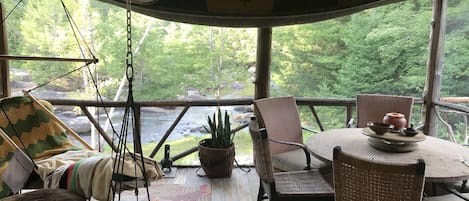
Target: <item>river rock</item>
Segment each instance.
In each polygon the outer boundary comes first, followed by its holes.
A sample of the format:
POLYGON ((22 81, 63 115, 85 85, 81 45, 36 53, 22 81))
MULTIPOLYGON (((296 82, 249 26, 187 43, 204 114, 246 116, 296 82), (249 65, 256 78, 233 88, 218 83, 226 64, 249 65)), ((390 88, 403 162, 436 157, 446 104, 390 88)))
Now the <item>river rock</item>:
MULTIPOLYGON (((77 117, 77 113, 73 111, 68 110, 70 111, 66 111, 62 112, 56 114, 59 116, 61 116, 71 118, 77 117)), ((57 109, 56 110, 57 112, 57 109)))
POLYGON ((232 115, 232 120, 235 122, 244 123, 248 123, 250 121, 250 117, 253 116, 253 113, 242 113, 240 114, 232 115))
POLYGON ((195 127, 190 129, 190 133, 207 133, 207 132, 203 126, 197 126, 199 127, 195 127))
POLYGON ((64 111, 68 111, 72 112, 76 114, 75 110, 74 112, 75 106, 63 105, 54 105, 55 111, 57 112, 64 111))
POLYGON ((91 131, 91 126, 87 117, 85 116, 77 116, 77 117, 69 119, 67 125, 75 131, 75 132, 80 133, 90 133, 91 131))
POLYGON ((31 89, 37 86, 37 84, 33 82, 24 81, 16 80, 12 80, 11 83, 11 88, 14 89, 31 89))
POLYGON ((235 106, 233 109, 238 112, 244 113, 249 112, 253 112, 253 108, 252 105, 247 105, 249 106, 235 106))
POLYGON ((67 95, 66 92, 53 91, 49 90, 37 91, 35 90, 31 92, 32 95, 39 99, 67 99, 67 95))
POLYGON ((244 88, 244 85, 240 82, 239 81, 235 81, 235 82, 231 84, 231 88, 235 90, 240 90, 244 88))
POLYGON ((14 68, 10 68, 10 73, 13 78, 17 81, 30 82, 32 79, 30 73, 27 71, 14 68))
POLYGON ((205 95, 200 93, 201 92, 195 91, 191 91, 193 90, 187 92, 188 94, 187 93, 186 99, 191 100, 201 100, 205 99, 205 95))

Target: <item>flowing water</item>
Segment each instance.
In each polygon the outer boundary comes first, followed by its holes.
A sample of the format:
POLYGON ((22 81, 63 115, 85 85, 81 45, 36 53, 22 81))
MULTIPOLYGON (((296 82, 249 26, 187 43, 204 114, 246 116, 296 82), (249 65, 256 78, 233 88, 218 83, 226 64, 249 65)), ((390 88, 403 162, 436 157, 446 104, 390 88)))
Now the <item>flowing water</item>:
MULTIPOLYGON (((161 140, 167 130, 173 123, 184 107, 178 107, 174 109, 159 109, 152 111, 147 111, 142 109, 141 116, 141 132, 142 134, 141 139, 142 143, 157 142, 161 140)), ((213 114, 217 108, 214 107, 191 107, 186 113, 174 129, 168 139, 169 140, 173 140, 180 139, 186 136, 192 135, 199 136, 205 134, 203 126, 207 124, 207 116, 213 114)), ((124 110, 117 110, 113 113, 112 120, 112 124, 118 135, 122 126, 122 118, 124 115, 124 110)), ((243 113, 236 110, 234 106, 223 106, 222 111, 226 110, 230 115, 232 122, 234 117, 243 113)), ((106 121, 106 117, 103 113, 100 117, 100 124, 102 128, 105 128, 106 121)), ((130 126, 127 140, 131 141, 133 139, 131 129, 130 126)), ((82 137, 89 142, 90 137, 86 134, 82 137)), ((112 133, 112 130, 110 126, 107 132, 110 137, 112 133)))

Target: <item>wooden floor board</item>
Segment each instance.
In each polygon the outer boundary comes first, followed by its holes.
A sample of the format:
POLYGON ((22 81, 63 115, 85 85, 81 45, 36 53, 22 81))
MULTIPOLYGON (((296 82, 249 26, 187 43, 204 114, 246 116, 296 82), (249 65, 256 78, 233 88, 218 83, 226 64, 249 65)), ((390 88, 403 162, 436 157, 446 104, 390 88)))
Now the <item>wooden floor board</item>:
MULTIPOLYGON (((158 185, 171 184, 187 185, 189 187, 196 185, 209 184, 211 191, 211 201, 256 201, 259 184, 259 179, 255 170, 255 168, 249 168, 250 172, 246 172, 239 168, 234 168, 230 178, 226 178, 210 179, 205 176, 198 176, 196 172, 197 168, 177 168, 176 171, 175 177, 169 178, 163 178, 152 183, 151 185, 158 185)), ((146 200, 146 189, 141 189, 139 192, 139 198, 135 197, 133 191, 123 191, 122 194, 123 200, 131 201, 136 200, 146 200)), ((92 201, 96 201, 95 199, 91 199, 92 201)))
MULTIPOLYGON (((205 184, 210 184, 211 194, 211 201, 256 201, 259 184, 259 179, 255 170, 255 168, 250 168, 250 172, 246 172, 238 168, 233 169, 232 176, 228 178, 210 179, 205 176, 199 176, 196 172, 198 168, 182 168, 180 167, 175 170, 176 172, 175 177, 169 178, 163 178, 152 183, 151 185, 162 184, 177 184, 191 186, 205 184)), ((125 191, 124 194, 130 194, 133 192, 125 191)), ((203 170, 198 171, 203 174, 203 170)), ((92 201, 96 201, 93 198, 92 201)))
MULTIPOLYGON (((250 168, 250 172, 245 172, 238 168, 233 169, 232 176, 228 178, 210 179, 204 176, 198 176, 196 172, 197 168, 178 168, 176 171, 176 177, 172 178, 163 178, 153 183, 158 184, 180 184, 187 185, 210 184, 211 188, 211 195, 212 201, 255 201, 257 197, 257 193, 259 182, 259 180, 254 168, 250 168)), ((199 172, 203 174, 203 170, 199 172)))
MULTIPOLYGON (((239 186, 238 190, 238 194, 248 196, 248 197, 244 199, 252 200, 252 195, 258 191, 254 192, 253 193, 252 189, 258 189, 254 186, 251 186, 249 179, 250 174, 253 174, 251 173, 245 173, 243 172, 236 176, 240 178, 240 179, 237 180, 237 185, 239 186)), ((235 172, 238 173, 238 172, 239 171, 235 172)))
POLYGON ((248 183, 250 184, 249 186, 251 194, 251 197, 253 201, 256 201, 257 199, 259 188, 260 183, 259 185, 260 180, 258 176, 254 167, 250 169, 252 170, 251 171, 250 174, 247 178, 248 183), (256 184, 257 185, 252 185, 252 184, 256 184))

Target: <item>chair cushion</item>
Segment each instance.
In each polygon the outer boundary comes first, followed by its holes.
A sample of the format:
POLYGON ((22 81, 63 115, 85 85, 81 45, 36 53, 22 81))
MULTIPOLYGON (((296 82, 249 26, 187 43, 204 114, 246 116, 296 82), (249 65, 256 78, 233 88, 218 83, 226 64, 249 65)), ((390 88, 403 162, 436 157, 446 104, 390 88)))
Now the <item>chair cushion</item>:
MULTIPOLYGON (((297 149, 290 151, 281 153, 273 155, 272 158, 272 163, 274 168, 283 171, 296 171, 303 170, 306 166, 306 158, 303 150, 301 149, 297 149)), ((313 156, 311 156, 311 168, 314 169, 319 169, 326 166, 327 164, 318 159, 313 156)))
MULTIPOLYGON (((279 195, 279 197, 297 198, 293 200, 305 200, 300 197, 306 196, 311 198, 314 197, 323 197, 326 199, 307 199, 310 200, 329 200, 334 196, 334 191, 327 181, 324 179, 318 170, 309 170, 305 171, 279 172, 274 174, 277 192, 279 195)), ((285 200, 284 198, 279 200, 285 200)))
MULTIPOLYGON (((445 195, 437 196, 427 197, 423 197, 423 201, 463 201, 463 199, 453 194, 449 194, 445 195)), ((465 196, 463 197, 469 198, 469 194, 467 193, 462 193, 461 195, 465 196)))

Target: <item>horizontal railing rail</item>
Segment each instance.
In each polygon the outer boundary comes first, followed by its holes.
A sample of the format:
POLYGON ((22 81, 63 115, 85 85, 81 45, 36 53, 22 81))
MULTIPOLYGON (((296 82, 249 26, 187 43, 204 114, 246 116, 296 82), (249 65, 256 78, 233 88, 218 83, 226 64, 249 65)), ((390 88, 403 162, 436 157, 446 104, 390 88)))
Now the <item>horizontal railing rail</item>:
MULTIPOLYGON (((162 138, 155 147, 149 156, 152 158, 156 155, 180 121, 191 107, 220 106, 244 106, 252 105, 254 99, 250 98, 240 98, 238 99, 219 99, 197 100, 179 100, 157 101, 135 101, 135 108, 136 118, 135 120, 137 133, 141 131, 141 122, 140 120, 142 108, 147 107, 183 107, 176 118, 171 125, 166 131, 162 138)), ((116 150, 111 138, 107 135, 105 131, 94 118, 92 113, 88 109, 88 107, 109 108, 109 109, 113 107, 122 108, 126 107, 127 103, 124 101, 106 101, 100 102, 89 100, 57 99, 45 99, 54 105, 69 106, 75 106, 80 107, 83 112, 106 142, 114 150, 116 150)), ((344 125, 346 125, 352 117, 356 103, 354 98, 316 98, 296 97, 297 105, 302 106, 308 106, 311 110, 313 119, 314 119, 322 131, 324 129, 314 107, 318 106, 335 107, 345 107, 346 111, 346 117, 344 120, 344 125)), ((422 104, 423 102, 421 98, 415 98, 415 104, 422 104)), ((192 153, 195 149, 192 147, 182 155, 186 155, 192 153)), ((236 129, 239 130, 247 125, 242 124, 236 129)), ((182 158, 181 154, 177 154, 178 158, 182 158)), ((136 150, 136 152, 141 152, 141 150, 136 150)))

